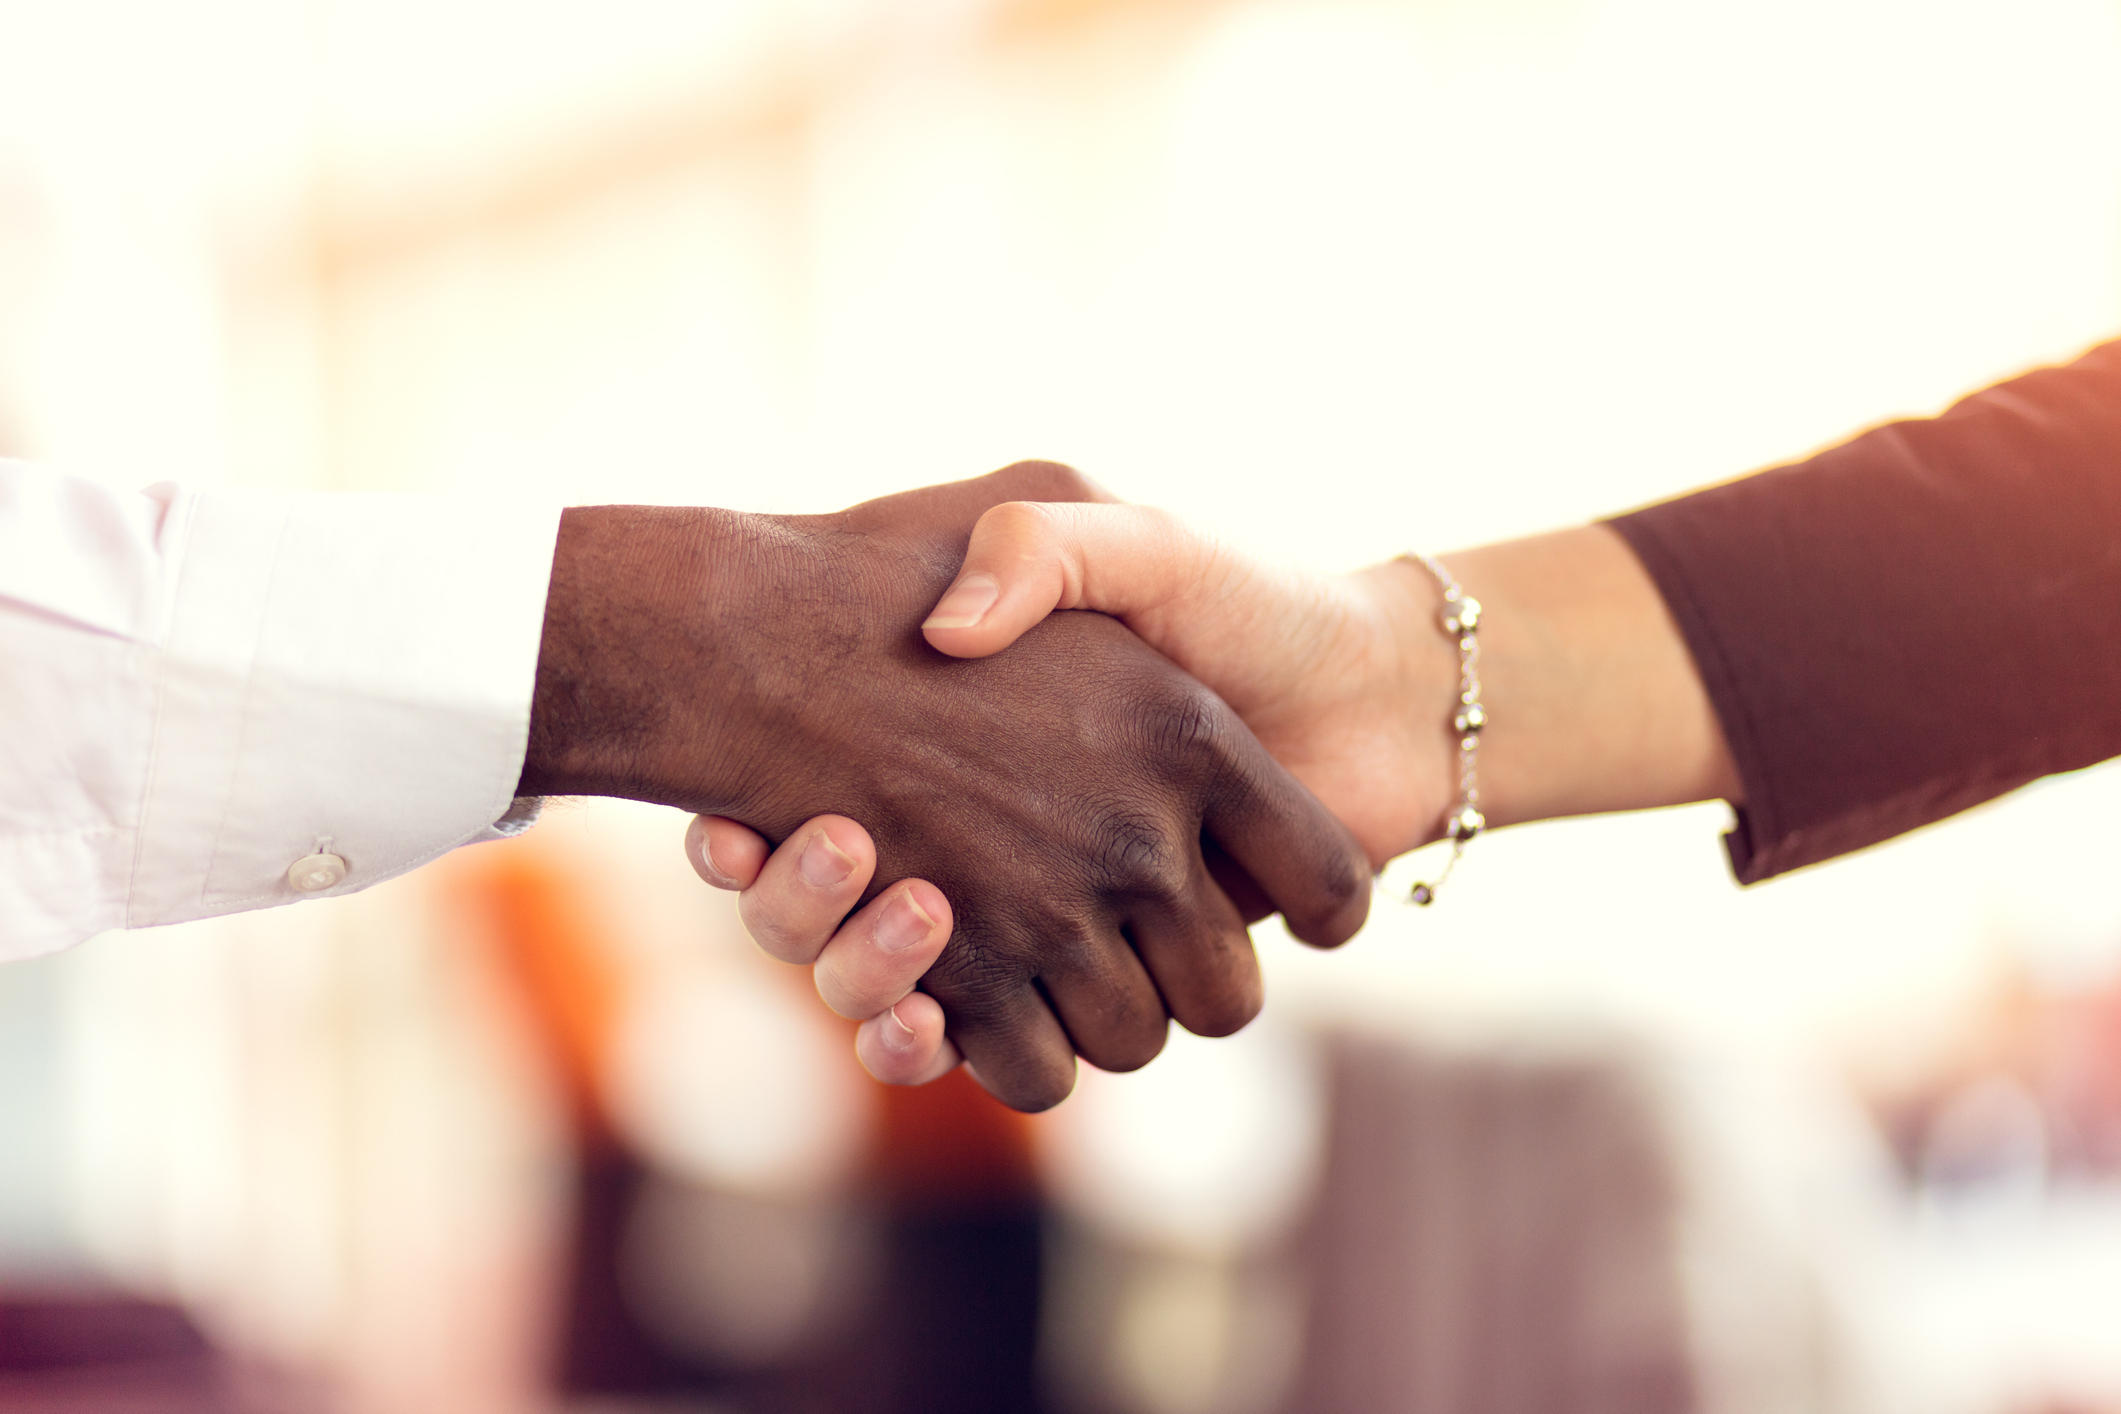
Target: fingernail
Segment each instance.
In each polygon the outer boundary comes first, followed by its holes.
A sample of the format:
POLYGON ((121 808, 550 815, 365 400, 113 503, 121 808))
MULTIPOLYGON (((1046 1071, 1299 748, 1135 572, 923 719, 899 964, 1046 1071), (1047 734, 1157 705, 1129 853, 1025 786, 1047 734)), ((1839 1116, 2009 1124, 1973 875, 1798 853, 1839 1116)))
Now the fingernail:
POLYGON ((844 883, 854 871, 856 862, 832 841, 825 830, 821 829, 814 833, 799 859, 799 869, 805 881, 815 888, 826 889, 844 883))
POLYGON ((876 924, 875 939, 879 948, 889 954, 904 951, 919 945, 932 935, 936 921, 915 902, 910 889, 901 889, 884 911, 876 924))
POLYGON ((703 872, 717 886, 736 891, 739 887, 734 877, 721 867, 714 858, 710 836, 703 831, 699 836, 698 853, 703 872))
POLYGON ((917 1038, 917 1032, 900 1020, 894 1005, 885 1012, 888 1019, 879 1029, 879 1037, 887 1049, 902 1053, 911 1049, 917 1038))
POLYGON ((993 575, 976 573, 964 577, 949 590, 923 625, 924 628, 955 628, 977 626, 999 596, 999 582, 993 575))

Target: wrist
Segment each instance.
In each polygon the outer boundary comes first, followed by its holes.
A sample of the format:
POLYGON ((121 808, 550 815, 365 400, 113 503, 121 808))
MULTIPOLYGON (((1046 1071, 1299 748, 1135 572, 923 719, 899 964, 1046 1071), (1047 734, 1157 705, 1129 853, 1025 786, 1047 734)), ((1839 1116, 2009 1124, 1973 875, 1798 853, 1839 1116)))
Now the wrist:
POLYGON ((614 795, 677 804, 674 794, 696 795, 710 757, 696 757, 688 774, 694 788, 680 792, 665 764, 673 738, 692 736, 701 685, 714 679, 702 670, 712 657, 714 574, 730 572, 728 557, 713 554, 713 547, 732 538, 733 513, 689 508, 593 506, 563 512, 546 605, 521 793, 614 795))
POLYGON ((1741 796, 1722 732, 1688 651, 1658 591, 1625 543, 1606 527, 1594 525, 1453 553, 1443 558, 1483 607, 1481 675, 1490 722, 1481 742, 1481 782, 1485 813, 1492 826, 1741 796))
POLYGON ((1383 675, 1385 707, 1402 733, 1404 758, 1411 764, 1401 793, 1408 814, 1395 833, 1395 855, 1442 838, 1457 786, 1458 738, 1449 727, 1458 707, 1459 659, 1457 644, 1442 628, 1443 595, 1439 583, 1417 559, 1399 558, 1362 570, 1356 577, 1388 626, 1391 671, 1383 675))

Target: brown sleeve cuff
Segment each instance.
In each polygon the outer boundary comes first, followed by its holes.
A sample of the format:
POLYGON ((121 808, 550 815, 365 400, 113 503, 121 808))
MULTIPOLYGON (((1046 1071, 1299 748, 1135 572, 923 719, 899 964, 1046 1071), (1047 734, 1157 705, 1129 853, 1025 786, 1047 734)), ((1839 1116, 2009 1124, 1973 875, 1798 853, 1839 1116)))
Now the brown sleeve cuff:
POLYGON ((1746 796, 1727 843, 1738 880, 1750 883, 1855 850, 1953 814, 2039 777, 2121 755, 2121 344, 2105 345, 2071 366, 2037 372, 1970 397, 1938 419, 1886 425, 1818 456, 1613 519, 1659 588, 1692 653, 1731 750, 1746 796))

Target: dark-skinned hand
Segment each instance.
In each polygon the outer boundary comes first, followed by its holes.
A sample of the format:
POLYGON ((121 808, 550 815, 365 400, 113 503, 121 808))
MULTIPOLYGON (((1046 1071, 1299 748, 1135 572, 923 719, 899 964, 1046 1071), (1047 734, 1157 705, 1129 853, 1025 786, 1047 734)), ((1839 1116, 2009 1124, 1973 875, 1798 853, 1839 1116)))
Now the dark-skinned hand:
POLYGON ((1138 1068, 1161 1050, 1170 1016, 1202 1035, 1228 1034, 1256 1014, 1262 992, 1244 916, 1276 909, 1300 939, 1329 946, 1354 934, 1368 910, 1368 867, 1350 834, 1269 756, 1223 702, 1112 619, 1092 613, 1055 615, 994 658, 951 660, 924 643, 919 626, 958 570, 979 514, 1002 501, 1093 499, 1096 488, 1064 466, 1025 462, 986 477, 892 496, 827 516, 779 517, 700 509, 588 506, 564 514, 549 598, 521 793, 622 795, 740 821, 777 843, 814 817, 835 813, 864 823, 876 845, 869 900, 916 876, 948 896, 951 940, 921 983, 949 1015, 951 1038, 991 1093, 1019 1109, 1045 1109, 1070 1092, 1076 1053, 1107 1070, 1138 1068))

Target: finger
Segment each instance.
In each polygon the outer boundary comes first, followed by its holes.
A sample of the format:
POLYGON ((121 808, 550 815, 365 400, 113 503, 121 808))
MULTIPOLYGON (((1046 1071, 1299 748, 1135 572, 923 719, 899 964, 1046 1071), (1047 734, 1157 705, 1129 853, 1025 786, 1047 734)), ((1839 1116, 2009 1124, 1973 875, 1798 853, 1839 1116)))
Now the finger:
POLYGON ((1117 933, 1104 942, 1077 950, 1065 959, 1048 958, 1052 965, 1042 972, 1040 984, 1079 1056, 1107 1072, 1128 1072, 1144 1066, 1161 1052, 1168 1038, 1168 1015, 1164 998, 1142 959, 1117 933))
POLYGON ((698 875, 711 886, 730 891, 741 891, 752 884, 765 863, 770 847, 764 838, 736 821, 716 816, 696 815, 688 827, 685 843, 686 856, 698 875))
POLYGON ((1333 948, 1354 935, 1366 919, 1372 890, 1367 860, 1355 838, 1316 798, 1274 761, 1251 733, 1240 729, 1222 737, 1225 758, 1220 781, 1208 791, 1202 829, 1240 870, 1256 883, 1298 939, 1316 946, 1333 948))
POLYGON ((1003 959, 1038 956, 1040 941, 1014 940, 1011 946, 989 945, 987 933, 967 928, 961 919, 958 930, 922 983, 922 991, 935 1000, 950 1019, 950 1035, 963 1059, 975 1069, 984 1088, 1006 1105, 1029 1113, 1044 1110, 1065 1099, 1072 1089, 1076 1073, 1074 1044, 1031 977, 1017 973, 1003 959))
POLYGON ((1061 503, 1118 503, 1120 499, 1093 478, 1069 465, 1044 460, 1030 459, 1019 461, 967 483, 980 489, 990 505, 1009 500, 1061 503))
POLYGON ((1137 903, 1129 920, 1129 931, 1145 969, 1152 975, 1171 1016, 1188 1030, 1202 1036, 1226 1036, 1239 1030, 1257 1015, 1263 1003, 1264 991, 1257 957, 1238 907, 1215 883, 1204 862, 1197 867, 1191 889, 1183 901, 1137 903))
POLYGON ((856 1056, 875 1079, 890 1085, 920 1085, 941 1077, 957 1067, 961 1059, 955 1046, 946 1036, 944 1010, 933 998, 917 991, 862 1024, 856 1033, 856 1056))
POLYGON ((922 880, 908 880, 895 884, 844 923, 825 946, 814 965, 814 979, 820 995, 834 1011, 852 1018, 871 1018, 908 995, 948 942, 952 926, 952 910, 939 889, 922 880))
POLYGON ((1211 837, 1203 836, 1201 842, 1202 856, 1210 877, 1236 907, 1247 925, 1272 915, 1276 910, 1264 890, 1211 837))
POLYGON ((866 888, 875 870, 875 847, 864 827, 841 815, 823 815, 804 823, 772 854, 751 885, 739 895, 740 916, 752 936, 767 953, 783 961, 805 965, 814 962, 866 888))
POLYGON ((938 650, 956 657, 984 657, 999 651, 1056 609, 1092 609, 1125 619, 1201 591, 1235 563, 1225 547, 1160 509, 1122 505, 1053 504, 1018 501, 992 507, 976 523, 960 573, 923 625, 924 637, 938 650))

